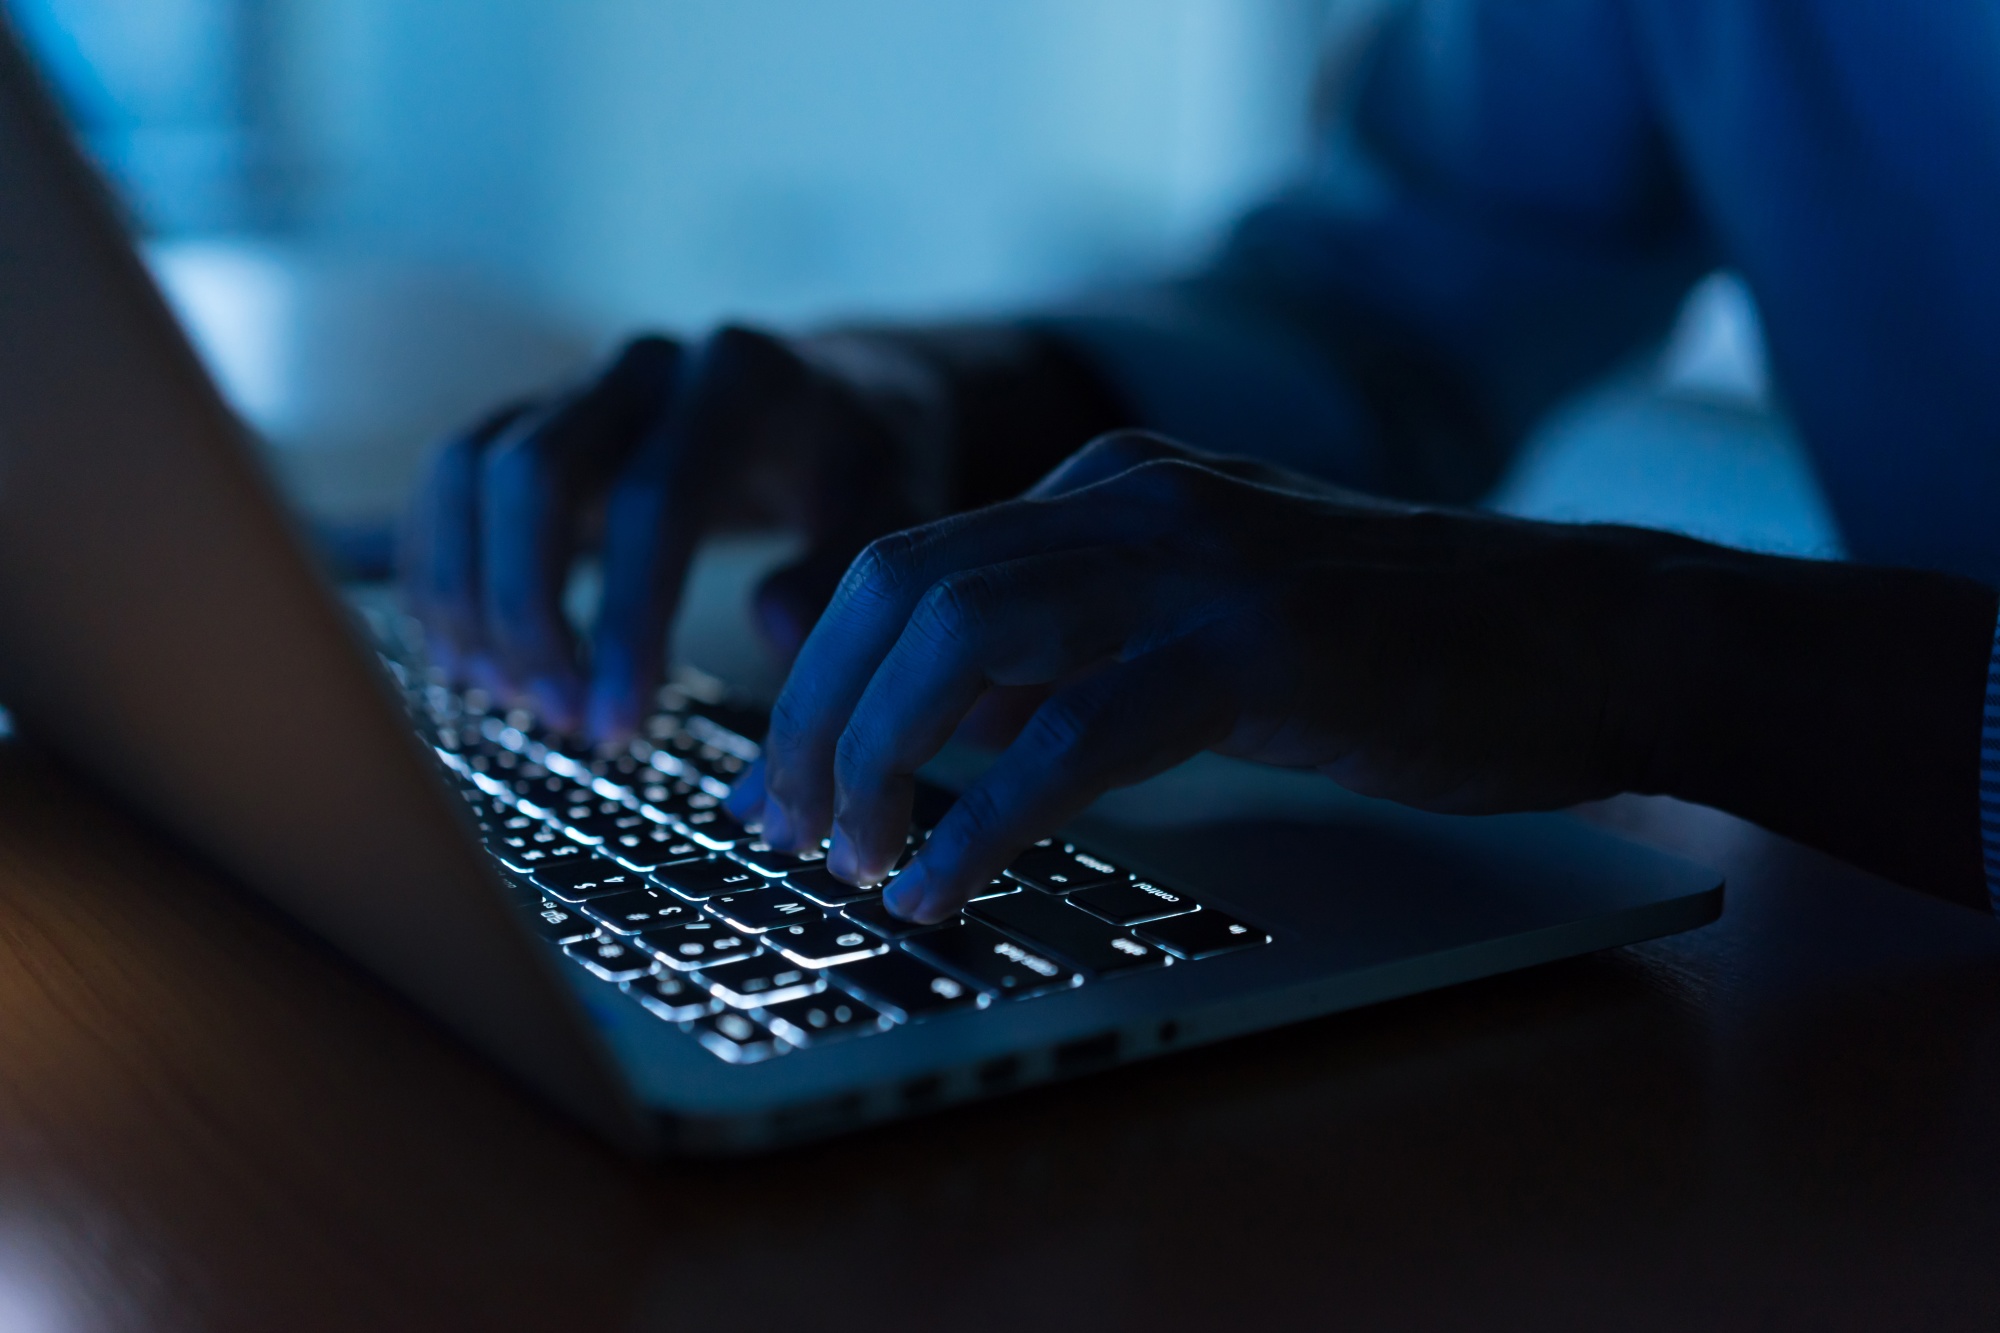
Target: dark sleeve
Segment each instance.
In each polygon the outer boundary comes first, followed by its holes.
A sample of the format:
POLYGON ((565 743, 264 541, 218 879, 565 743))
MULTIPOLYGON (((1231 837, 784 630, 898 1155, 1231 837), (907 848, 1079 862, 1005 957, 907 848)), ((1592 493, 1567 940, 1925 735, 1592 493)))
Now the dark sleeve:
POLYGON ((1411 0, 1391 7, 1335 63, 1317 156, 1307 177, 1242 220, 1212 265, 1185 280, 1089 300, 1035 323, 1076 348, 1139 423, 1216 451, 1252 454, 1349 485, 1432 500, 1476 499, 1498 476, 1524 432, 1557 399, 1662 334, 1685 290, 1713 261, 1653 110, 1641 61, 1617 0, 1411 0))

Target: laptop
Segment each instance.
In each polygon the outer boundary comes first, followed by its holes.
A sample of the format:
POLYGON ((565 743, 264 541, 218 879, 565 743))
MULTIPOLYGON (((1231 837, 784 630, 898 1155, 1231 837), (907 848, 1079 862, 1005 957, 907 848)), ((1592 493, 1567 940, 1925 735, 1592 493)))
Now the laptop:
MULTIPOLYGON (((755 757, 758 726, 709 681, 683 673, 629 751, 584 753, 525 714, 438 685, 394 632, 373 636, 306 554, 235 419, 191 350, 17 43, 0 33, 0 635, 0 695, 23 730, 118 800, 312 932, 555 1106, 632 1154, 750 1152, 1188 1049, 1270 1027, 1706 924, 1721 910, 1719 876, 1555 815, 1443 818, 1344 795, 1323 779, 1206 759, 1109 798, 1074 827, 1028 850, 953 922, 913 928, 809 858, 775 854, 719 806, 731 780, 755 757)), ((952 798, 931 788, 929 818, 952 798)))

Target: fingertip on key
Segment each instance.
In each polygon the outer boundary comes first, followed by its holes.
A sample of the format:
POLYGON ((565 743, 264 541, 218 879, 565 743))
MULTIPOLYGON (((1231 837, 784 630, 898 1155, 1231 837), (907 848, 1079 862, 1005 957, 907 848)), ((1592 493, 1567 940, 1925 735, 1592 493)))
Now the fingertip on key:
POLYGON ((787 813, 781 803, 766 800, 762 816, 762 836, 764 841, 776 850, 792 850, 792 826, 787 813))
POLYGON ((854 845, 843 829, 836 825, 831 836, 826 862, 829 872, 839 879, 856 885, 863 884, 859 859, 854 845))
POLYGON ((883 893, 883 904, 890 913, 905 920, 916 921, 924 920, 919 914, 925 902, 926 882, 920 869, 913 866, 889 882, 883 893))
POLYGON ((732 817, 745 822, 757 819, 764 804, 765 795, 762 777, 762 765, 761 760, 754 763, 742 774, 738 776, 723 806, 732 817))

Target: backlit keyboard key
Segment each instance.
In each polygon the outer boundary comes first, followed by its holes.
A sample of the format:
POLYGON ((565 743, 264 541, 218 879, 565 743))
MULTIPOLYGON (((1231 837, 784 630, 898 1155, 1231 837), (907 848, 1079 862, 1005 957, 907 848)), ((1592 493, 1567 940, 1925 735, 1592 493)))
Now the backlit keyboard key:
POLYGON ((1027 941, 1050 950, 1098 975, 1110 975, 1164 965, 1168 959, 1161 951, 1088 914, 1060 898, 1041 893, 1026 892, 973 904, 966 913, 998 926, 1027 941))
POLYGON ((870 1004, 838 991, 829 990, 810 996, 766 1006, 762 1016, 769 1028, 788 1043, 798 1046, 823 1043, 844 1037, 876 1032, 891 1026, 890 1021, 870 1004))
POLYGON ((814 921, 784 925, 767 932, 762 938, 766 947, 776 949, 795 962, 812 967, 828 967, 884 952, 890 947, 883 939, 842 918, 821 916, 814 921))
POLYGON ((821 864, 790 873, 785 876, 786 884, 825 907, 839 907, 880 896, 881 886, 854 886, 836 878, 821 864))
POLYGON ((577 860, 590 856, 590 849, 570 839, 554 828, 543 826, 526 835, 509 834, 488 839, 489 850, 509 869, 524 873, 531 872, 542 866, 566 861, 577 860))
POLYGON ((1083 978, 1068 964, 1043 951, 1026 945, 980 922, 963 922, 911 939, 907 947, 972 979, 1004 996, 1023 996, 1080 985, 1083 978))
POLYGON ((683 974, 672 972, 659 972, 622 982, 622 988, 658 1017, 675 1023, 692 1021, 714 1011, 718 1003, 705 988, 683 974))
POLYGON ((573 906, 554 899, 542 898, 532 910, 532 918, 539 933, 553 943, 564 944, 596 934, 597 926, 595 922, 585 917, 573 906))
POLYGON ((743 935, 717 923, 706 921, 698 921, 643 932, 635 938, 636 944, 670 968, 683 971, 751 956, 756 953, 759 947, 754 936, 743 935))
POLYGON ((749 890, 760 886, 766 881, 756 872, 724 858, 677 863, 662 867, 649 876, 658 884, 691 901, 702 901, 717 894, 749 890))
POLYGON ((698 909, 665 893, 643 889, 590 899, 581 905, 581 911, 610 931, 624 935, 633 935, 645 930, 686 923, 700 918, 698 909))
POLYGON ((734 1011, 724 1011, 695 1021, 688 1029, 704 1047, 719 1058, 732 1063, 747 1064, 767 1059, 779 1053, 782 1048, 766 1030, 742 1014, 734 1011))
POLYGON ((644 827, 608 837, 601 850, 627 868, 643 872, 650 872, 670 864, 708 857, 709 849, 693 841, 677 830, 648 820, 644 827))
POLYGON ((654 961, 649 954, 624 941, 601 938, 592 938, 573 942, 564 946, 564 952, 599 977, 609 981, 620 982, 643 975, 652 969, 654 961))
POLYGON ((1062 894, 1127 878, 1125 873, 1103 859, 1077 849, 1071 844, 1045 840, 1024 851, 1005 872, 1011 877, 1046 892, 1062 894))
POLYGON ((819 973, 775 954, 764 953, 732 962, 704 965, 695 975, 718 999, 735 1008, 749 1008, 778 1003, 812 994, 825 988, 819 973))
POLYGON ((533 876, 534 880, 548 895, 569 903, 581 903, 595 898, 647 888, 647 878, 602 858, 584 857, 538 868, 533 876))
POLYGON ((1265 932, 1212 909, 1202 909, 1191 914, 1178 916, 1139 927, 1135 933, 1184 959, 1197 959, 1268 943, 1271 937, 1265 932))
POLYGON ((901 1021, 917 1020, 956 1008, 987 1003, 985 995, 975 988, 901 951, 892 952, 826 970, 827 978, 864 996, 901 1021))
POLYGON ((817 850, 802 855, 776 851, 758 838, 736 848, 731 854, 735 859, 769 877, 779 878, 821 863, 825 855, 817 850))
POLYGON ((676 822, 699 841, 719 851, 727 851, 751 838, 751 831, 724 810, 715 808, 676 815, 676 822))
POLYGON ((1125 926, 1195 911, 1200 906, 1187 896, 1147 881, 1131 881, 1123 883, 1109 884, 1073 893, 1070 902, 1114 924, 1125 926))
POLYGON ((553 813, 570 835, 580 841, 595 844, 604 841, 603 822, 627 814, 636 820, 644 817, 627 810, 617 802, 598 797, 587 791, 572 792, 571 798, 554 807, 553 813))
POLYGON ((887 939, 900 940, 939 928, 938 926, 915 923, 890 914, 879 898, 879 891, 874 900, 855 903, 843 909, 842 915, 887 939))
POLYGON ((640 836, 656 823, 640 813, 621 807, 611 811, 601 812, 579 820, 564 819, 565 827, 573 838, 601 846, 622 835, 640 836))
POLYGON ((823 914, 818 907, 786 889, 774 887, 717 895, 703 903, 706 909, 743 932, 761 933, 789 923, 822 919, 823 914))

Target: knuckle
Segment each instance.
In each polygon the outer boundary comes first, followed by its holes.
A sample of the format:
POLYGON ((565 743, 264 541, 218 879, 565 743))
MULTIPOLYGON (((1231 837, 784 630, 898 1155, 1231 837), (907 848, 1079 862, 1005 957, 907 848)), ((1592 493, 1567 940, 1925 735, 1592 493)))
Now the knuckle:
POLYGON ((806 735, 812 721, 812 714, 807 705, 790 689, 781 694, 772 708, 766 745, 771 761, 767 767, 767 782, 773 781, 788 765, 787 761, 795 754, 802 737, 806 735))
POLYGON ((1150 496, 1163 507, 1173 512, 1185 512, 1203 507, 1214 494, 1218 474, 1186 458, 1154 459, 1133 470, 1134 477, 1150 496))
POLYGON ((920 601, 911 620, 912 629, 929 643, 941 649, 966 648, 977 639, 980 628, 986 621, 991 594, 990 581, 979 572, 963 572, 950 575, 932 585, 920 601))
POLYGON ((1181 457, 1184 451, 1178 445, 1162 436, 1142 430, 1129 428, 1113 431, 1097 437, 1084 447, 1082 453, 1094 463, 1103 467, 1106 472, 1121 471, 1166 457, 1181 457))
POLYGON ((1060 770, 1073 769, 1087 753, 1090 738, 1101 710, 1094 696, 1081 690, 1071 690, 1050 699, 1034 712, 1024 730, 1022 738, 1045 763, 1060 770))
POLYGON ((919 563, 920 540, 914 533, 903 531, 880 537, 869 543, 855 559, 844 581, 843 600, 853 600, 866 605, 875 605, 893 600, 903 595, 912 581, 919 563))
POLYGON ((882 776, 882 749, 871 731, 851 724, 843 733, 835 749, 833 769, 836 782, 844 791, 870 791, 880 783, 882 776))
POLYGON ((952 821, 955 826, 956 840, 961 847, 971 847, 996 835, 1006 824, 1005 814, 991 791, 983 784, 975 783, 960 793, 954 804, 952 821))

